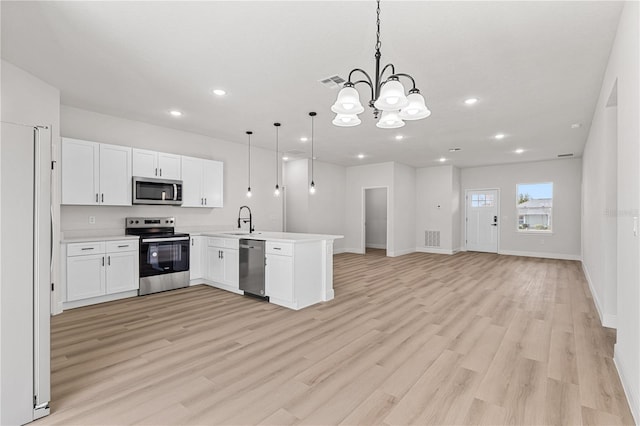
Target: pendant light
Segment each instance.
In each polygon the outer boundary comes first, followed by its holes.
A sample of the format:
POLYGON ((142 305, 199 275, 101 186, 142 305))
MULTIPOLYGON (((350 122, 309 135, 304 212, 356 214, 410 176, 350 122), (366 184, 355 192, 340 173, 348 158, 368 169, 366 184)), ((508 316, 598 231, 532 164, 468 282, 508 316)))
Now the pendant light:
POLYGON ((311 118, 311 174, 311 181, 309 190, 310 194, 314 194, 316 190, 315 186, 314 177, 314 162, 315 158, 314 153, 314 117, 317 115, 316 112, 310 112, 309 115, 311 118))
POLYGON ((246 196, 249 198, 252 196, 251 187, 251 174, 250 170, 251 166, 251 136, 253 132, 251 131, 247 131, 246 133, 248 136, 248 188, 246 196))
POLYGON ((276 149, 275 153, 276 163, 276 183, 275 187, 274 196, 278 197, 280 195, 279 178, 279 128, 281 125, 281 123, 274 123, 274 124, 276 131, 276 149))
POLYGON ((424 98, 416 87, 415 79, 407 73, 396 72, 395 67, 392 63, 381 66, 381 47, 380 30, 381 26, 380 13, 380 0, 376 0, 376 19, 375 72, 372 76, 361 68, 356 68, 351 70, 331 109, 337 115, 331 123, 340 127, 350 127, 359 125, 361 121, 357 116, 365 110, 355 86, 364 84, 369 87, 370 97, 368 104, 373 110, 374 118, 380 119, 376 127, 388 129, 398 128, 404 125, 404 120, 419 120, 427 117, 432 113, 426 106, 424 98), (405 95, 405 86, 400 82, 400 78, 408 80, 411 85, 407 95, 405 95))

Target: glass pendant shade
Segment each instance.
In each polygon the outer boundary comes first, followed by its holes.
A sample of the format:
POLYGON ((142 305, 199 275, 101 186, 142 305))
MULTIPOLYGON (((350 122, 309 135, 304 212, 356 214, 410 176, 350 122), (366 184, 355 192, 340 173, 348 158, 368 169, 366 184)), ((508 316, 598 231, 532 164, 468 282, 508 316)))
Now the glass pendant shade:
POLYGON ((410 93, 407 98, 410 103, 400 111, 399 117, 404 120, 416 120, 425 118, 431 115, 431 111, 427 107, 425 103, 424 97, 419 93, 410 93))
POLYGON ((380 119, 376 125, 378 128, 391 129, 399 128, 405 125, 404 121, 400 118, 397 111, 383 111, 380 119))
POLYGON ((399 110, 410 104, 404 93, 404 86, 397 80, 388 80, 382 87, 378 98, 373 105, 378 109, 384 111, 390 111, 399 110))
POLYGON ((246 194, 247 197, 250 198, 251 198, 252 195, 251 188, 248 188, 248 190, 246 194))
POLYGON ((361 124, 361 121, 356 114, 337 114, 332 123, 337 126, 344 127, 352 127, 361 124))
POLYGON ((278 197, 280 194, 280 190, 278 185, 275 186, 274 196, 278 197))
POLYGON ((316 184, 312 181, 310 185, 310 186, 309 190, 310 194, 314 194, 316 190, 315 185, 316 184))
POLYGON ((359 94, 357 90, 353 87, 346 86, 342 88, 339 93, 335 103, 331 108, 334 113, 341 114, 359 114, 363 112, 364 108, 361 103, 359 98, 359 94))

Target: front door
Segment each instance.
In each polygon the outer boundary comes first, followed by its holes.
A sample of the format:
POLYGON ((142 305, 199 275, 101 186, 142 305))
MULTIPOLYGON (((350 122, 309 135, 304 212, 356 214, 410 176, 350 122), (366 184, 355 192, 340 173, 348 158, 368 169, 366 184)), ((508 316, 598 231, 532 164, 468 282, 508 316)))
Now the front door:
POLYGON ((497 253, 498 249, 498 238, 499 232, 498 209, 499 195, 498 190, 468 190, 466 196, 466 250, 471 251, 488 252, 497 253))

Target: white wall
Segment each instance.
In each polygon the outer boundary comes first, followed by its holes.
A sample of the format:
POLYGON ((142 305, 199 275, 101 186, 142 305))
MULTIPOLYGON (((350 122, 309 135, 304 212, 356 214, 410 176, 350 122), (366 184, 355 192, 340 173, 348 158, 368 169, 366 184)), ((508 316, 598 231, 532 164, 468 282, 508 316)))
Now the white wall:
POLYGON ((223 161, 224 165, 224 207, 219 209, 186 208, 167 206, 142 206, 120 207, 98 206, 62 206, 61 225, 65 237, 119 234, 124 234, 124 219, 128 216, 175 216, 178 229, 186 232, 200 230, 230 230, 237 228, 237 217, 240 206, 247 205, 252 209, 256 230, 280 231, 282 227, 282 200, 273 195, 275 184, 275 168, 273 151, 252 147, 251 183, 253 197, 246 198, 247 180, 247 145, 218 140, 205 136, 124 119, 75 108, 63 106, 61 112, 62 136, 93 141, 223 161), (89 224, 88 216, 95 216, 96 224, 89 224))
POLYGON ((461 171, 458 167, 453 167, 452 174, 452 191, 451 195, 452 221, 452 251, 455 252, 460 251, 462 246, 462 222, 464 219, 464 211, 463 213, 464 205, 462 204, 461 179, 461 171))
MULTIPOLYGON (((454 204, 452 200, 454 196, 453 187, 453 166, 441 166, 417 169, 416 175, 416 216, 415 247, 421 251, 452 253, 454 246, 459 246, 453 242, 453 210, 454 204), (440 248, 425 248, 425 231, 440 231, 440 248)), ((459 189, 454 193, 459 195, 459 189)))
MULTIPOLYGON (((17 243, 24 242, 24 229, 8 219, 16 212, 11 208, 18 200, 2 200, 0 218, 5 219, 2 223, 2 249, 0 260, 0 352, 0 424, 26 423, 31 420, 33 415, 31 393, 33 380, 32 359, 33 335, 32 322, 33 296, 32 292, 33 278, 28 270, 18 269, 24 259, 16 259, 21 253, 12 251, 11 247, 20 247, 17 243), (25 389, 28 391, 24 399, 20 393, 25 389)), ((60 94, 58 90, 6 61, 1 62, 1 120, 26 124, 52 126, 50 131, 53 144, 57 144, 59 137, 59 104, 60 94)), ((46 234, 40 243, 46 254, 41 253, 44 269, 48 272, 49 254, 48 240, 48 208, 43 209, 44 215, 38 218, 43 229, 47 229, 46 234)), ((42 276, 40 291, 49 298, 50 281, 48 273, 42 276)), ((45 182, 49 182, 49 152, 46 156, 47 160, 40 169, 45 182)), ((45 316, 41 332, 49 335, 49 317, 45 316)), ((42 368, 48 372, 48 357, 42 360, 42 368)), ((43 389, 40 396, 48 399, 48 389, 43 389)), ((40 188, 48 195, 42 199, 49 199, 48 187, 40 188)), ((3 135, 5 128, 14 128, 18 126, 3 124, 3 135)), ((30 157, 24 167, 28 169, 32 165, 30 157)), ((5 174, 3 184, 12 184, 5 174)), ((46 346, 41 349, 48 353, 48 340, 46 346)), ((42 146, 46 149, 49 141, 44 141, 42 146)), ((56 200, 51 200, 56 211, 56 200)), ((7 194, 3 189, 0 196, 7 194)), ((55 270, 52 277, 55 282, 55 270)), ((48 303, 45 310, 49 312, 48 303)), ((21 165, 12 164, 15 168, 21 165)), ((3 148, 7 146, 3 140, 3 148)))
POLYGON ((393 163, 393 207, 394 211, 393 232, 394 244, 391 252, 391 256, 397 256, 414 252, 416 247, 415 245, 416 207, 416 174, 414 168, 400 163, 393 163))
POLYGON ((617 174, 617 105, 610 105, 594 116, 587 145, 586 144, 583 157, 582 226, 582 244, 583 268, 591 288, 596 306, 604 326, 616 328, 617 296, 617 174))
MULTIPOLYGON (((286 188, 286 231, 291 232, 300 232, 317 234, 344 235, 345 189, 345 167, 317 161, 314 162, 314 179, 316 190, 314 194, 309 194, 309 186, 311 179, 310 159, 301 159, 286 162, 284 166, 284 176, 283 181, 286 188)), ((343 251, 344 243, 342 239, 334 240, 334 253, 343 251)))
POLYGON ((365 221, 366 227, 365 244, 367 248, 386 249, 387 237, 387 188, 373 188, 365 190, 365 221))
MULTIPOLYGON (((506 254, 571 259, 581 259, 581 213, 581 159, 565 159, 546 161, 461 169, 461 189, 463 198, 465 190, 496 188, 500 190, 500 221, 499 253, 506 254), (553 182, 553 232, 548 235, 517 232, 516 195, 516 184, 537 182, 553 182)), ((465 222, 463 213, 461 222, 465 222)), ((464 225, 462 234, 464 240, 464 225)))
MULTIPOLYGON (((640 130, 638 117, 640 117, 640 28, 640 6, 638 2, 625 2, 616 37, 612 49, 585 150, 584 169, 585 178, 583 192, 592 196, 587 202, 591 204, 599 201, 606 204, 610 199, 602 196, 602 191, 608 191, 613 179, 612 174, 606 172, 611 165, 607 144, 613 132, 608 128, 612 111, 606 107, 611 92, 617 84, 617 208, 612 212, 617 218, 617 289, 611 289, 612 283, 606 280, 611 274, 594 260, 602 248, 597 246, 602 243, 592 231, 585 229, 584 249, 585 253, 585 265, 590 274, 594 296, 603 299, 601 308, 608 314, 611 307, 607 302, 613 292, 617 293, 616 315, 617 335, 614 359, 622 380, 636 422, 640 422, 640 308, 640 238, 633 233, 633 221, 639 216, 640 198, 640 130), (604 176, 606 183, 599 180, 604 176)), ((602 207, 597 211, 587 213, 585 204, 585 221, 595 226, 608 225, 611 219, 603 216, 602 207)))

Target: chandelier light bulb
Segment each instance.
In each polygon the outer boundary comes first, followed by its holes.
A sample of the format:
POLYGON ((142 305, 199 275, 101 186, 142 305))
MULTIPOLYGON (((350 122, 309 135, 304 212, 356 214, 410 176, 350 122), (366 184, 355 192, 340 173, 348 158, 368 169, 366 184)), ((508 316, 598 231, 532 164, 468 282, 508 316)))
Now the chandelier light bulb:
POLYGON ((316 192, 315 183, 312 181, 310 185, 310 189, 309 190, 310 194, 314 194, 316 192))
POLYGON ((360 125, 361 121, 356 114, 337 114, 332 123, 337 126, 342 127, 350 127, 360 125))
POLYGON ((274 193, 274 196, 278 197, 280 194, 280 190, 278 185, 276 185, 274 193))
POLYGON ((344 86, 340 91, 337 98, 335 103, 331 108, 332 111, 338 114, 359 114, 363 112, 364 108, 361 103, 359 97, 359 93, 354 87, 350 86, 344 86))
POLYGON ((410 93, 407 98, 409 103, 406 107, 402 109, 399 115, 401 119, 406 120, 416 120, 425 118, 431 115, 431 111, 426 106, 424 98, 421 94, 417 92, 410 93))
POLYGON ((379 129, 380 128, 390 129, 403 127, 406 123, 401 119, 396 111, 383 111, 380 119, 376 125, 379 129))
POLYGON ((251 188, 248 188, 248 190, 246 196, 249 198, 253 197, 252 196, 251 188))
POLYGON ((399 110, 405 107, 410 103, 404 93, 404 87, 397 79, 388 81, 382 86, 379 98, 374 102, 374 106, 378 109, 384 111, 390 111, 399 110))

